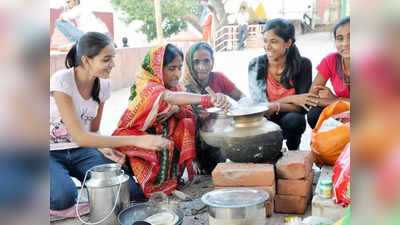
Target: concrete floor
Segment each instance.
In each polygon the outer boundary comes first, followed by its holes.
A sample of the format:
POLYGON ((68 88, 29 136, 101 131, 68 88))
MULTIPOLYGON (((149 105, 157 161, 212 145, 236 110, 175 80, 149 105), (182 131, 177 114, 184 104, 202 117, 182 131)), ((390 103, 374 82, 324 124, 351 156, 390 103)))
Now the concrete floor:
MULTIPOLYGON (((264 49, 252 49, 248 50, 240 51, 220 52, 215 54, 215 63, 214 70, 223 72, 234 82, 241 91, 248 95, 248 90, 247 69, 248 63, 251 59, 264 53, 264 49)), ((315 68, 326 55, 332 52, 336 51, 331 33, 312 33, 310 34, 302 35, 298 37, 296 43, 302 56, 309 58, 312 62, 313 68, 313 78, 317 73, 315 68)), ((124 88, 113 92, 110 99, 106 102, 103 115, 100 131, 103 134, 111 134, 114 130, 122 114, 127 106, 129 94, 129 88, 124 88)), ((208 224, 208 219, 206 214, 200 215, 196 218, 186 213, 183 225, 193 225, 208 224)), ((303 135, 300 147, 301 150, 309 150, 311 131, 309 125, 303 135)), ((283 224, 285 216, 294 216, 285 214, 273 214, 275 215, 267 220, 267 224, 283 224)), ((206 188, 197 188, 194 185, 191 189, 199 194, 204 193, 211 188, 207 182, 198 184, 206 188)), ((51 223, 57 225, 65 225, 82 224, 76 219, 69 219, 51 223)), ((309 207, 307 213, 301 217, 311 215, 311 207, 309 207)), ((327 85, 331 87, 330 83, 327 85)))

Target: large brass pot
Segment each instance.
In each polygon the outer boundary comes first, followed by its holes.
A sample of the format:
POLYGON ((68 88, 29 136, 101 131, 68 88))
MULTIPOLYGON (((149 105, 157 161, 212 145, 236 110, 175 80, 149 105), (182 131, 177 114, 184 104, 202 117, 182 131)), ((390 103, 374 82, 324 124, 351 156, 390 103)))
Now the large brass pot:
POLYGON ((203 111, 203 113, 207 113, 208 115, 209 116, 201 121, 200 134, 201 138, 209 145, 219 148, 222 144, 224 133, 224 129, 230 126, 230 125, 233 121, 233 120, 232 116, 226 115, 226 114, 223 110, 216 108, 210 108, 205 111, 203 111))
POLYGON ((265 105, 259 105, 255 106, 228 112, 227 115, 233 117, 233 123, 224 130, 221 151, 227 159, 228 158, 234 162, 252 162, 256 163, 269 162, 275 162, 283 154, 281 153, 283 138, 280 126, 268 120, 264 117, 264 113, 269 107, 265 105))

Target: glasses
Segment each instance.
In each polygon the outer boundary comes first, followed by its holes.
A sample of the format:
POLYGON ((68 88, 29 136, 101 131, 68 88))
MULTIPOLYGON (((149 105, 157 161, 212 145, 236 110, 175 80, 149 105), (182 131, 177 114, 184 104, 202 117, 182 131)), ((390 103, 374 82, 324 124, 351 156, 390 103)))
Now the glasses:
POLYGON ((205 59, 201 60, 199 59, 195 59, 193 62, 194 65, 197 66, 201 64, 209 66, 207 65, 211 65, 211 59, 205 59))

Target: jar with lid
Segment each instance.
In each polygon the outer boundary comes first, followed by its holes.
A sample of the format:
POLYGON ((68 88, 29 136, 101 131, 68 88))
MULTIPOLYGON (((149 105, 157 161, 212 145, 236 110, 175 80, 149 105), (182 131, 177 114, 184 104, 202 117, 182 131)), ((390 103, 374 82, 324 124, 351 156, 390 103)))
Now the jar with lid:
POLYGON ((323 198, 327 198, 327 199, 332 197, 332 181, 330 180, 325 179, 320 181, 319 190, 319 196, 323 198))

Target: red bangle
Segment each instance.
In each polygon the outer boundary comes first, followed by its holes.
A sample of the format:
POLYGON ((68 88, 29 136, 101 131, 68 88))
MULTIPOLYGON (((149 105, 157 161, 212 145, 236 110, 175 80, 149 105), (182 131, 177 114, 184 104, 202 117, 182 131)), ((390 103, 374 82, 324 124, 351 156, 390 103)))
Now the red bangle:
POLYGON ((201 101, 200 103, 202 107, 202 108, 206 109, 204 108, 209 108, 214 106, 211 104, 211 96, 209 95, 204 95, 201 97, 201 101))

